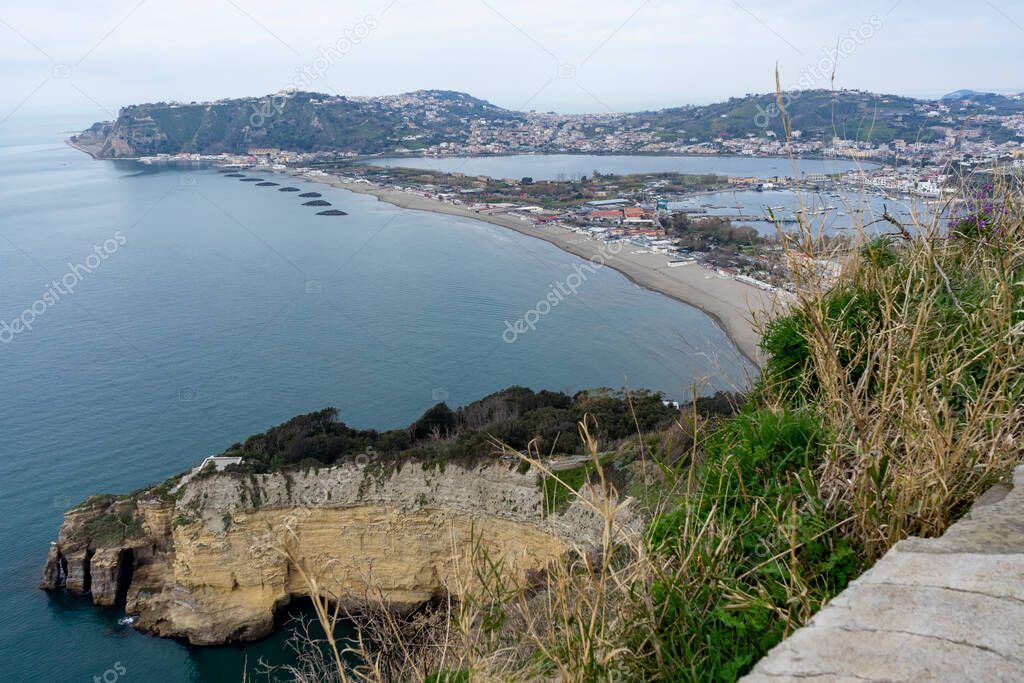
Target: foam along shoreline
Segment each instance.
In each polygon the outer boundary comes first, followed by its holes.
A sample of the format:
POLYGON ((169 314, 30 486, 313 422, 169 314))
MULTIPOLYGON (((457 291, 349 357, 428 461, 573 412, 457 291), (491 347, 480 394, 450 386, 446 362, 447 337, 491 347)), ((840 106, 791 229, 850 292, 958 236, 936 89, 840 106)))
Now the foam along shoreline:
POLYGON ((761 338, 756 325, 777 307, 776 297, 772 294, 733 279, 719 276, 695 263, 681 267, 669 267, 665 254, 632 253, 639 250, 628 244, 611 258, 603 242, 589 238, 557 225, 540 226, 511 215, 479 213, 465 206, 450 203, 409 192, 389 189, 367 182, 349 182, 335 176, 307 176, 305 179, 362 194, 370 195, 401 208, 428 211, 471 218, 508 228, 529 236, 545 240, 568 252, 585 259, 601 257, 607 266, 619 272, 638 285, 699 309, 707 315, 719 326, 741 354, 760 368, 763 364, 763 356, 757 346, 761 338))

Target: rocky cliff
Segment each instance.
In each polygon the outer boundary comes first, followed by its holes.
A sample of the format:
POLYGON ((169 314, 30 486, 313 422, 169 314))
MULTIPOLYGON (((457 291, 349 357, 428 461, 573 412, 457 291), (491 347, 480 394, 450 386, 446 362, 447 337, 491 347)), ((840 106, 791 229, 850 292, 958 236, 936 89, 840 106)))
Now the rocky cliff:
POLYGON ((564 552, 597 544, 602 527, 587 505, 578 500, 561 514, 543 514, 543 491, 535 471, 522 472, 516 464, 497 460, 483 465, 434 467, 412 462, 390 469, 352 463, 328 468, 260 474, 204 471, 176 488, 169 483, 125 497, 97 496, 68 512, 46 561, 42 586, 90 596, 97 605, 123 605, 142 630, 205 645, 265 637, 272 629, 276 609, 309 592, 296 571, 296 561, 315 570, 329 593, 356 604, 372 595, 397 608, 410 608, 447 593, 459 596, 474 585, 467 568, 475 547, 502 561, 507 572, 524 582, 564 552))
POLYGON ((88 141, 97 138, 98 156, 113 158, 180 153, 245 153, 252 147, 271 147, 306 152, 332 150, 362 153, 373 153, 404 148, 404 139, 414 136, 422 144, 466 140, 473 122, 483 118, 493 121, 521 120, 524 116, 462 93, 436 90, 422 90, 395 96, 356 98, 299 92, 197 103, 158 102, 123 107, 114 123, 96 125, 79 136, 88 141))

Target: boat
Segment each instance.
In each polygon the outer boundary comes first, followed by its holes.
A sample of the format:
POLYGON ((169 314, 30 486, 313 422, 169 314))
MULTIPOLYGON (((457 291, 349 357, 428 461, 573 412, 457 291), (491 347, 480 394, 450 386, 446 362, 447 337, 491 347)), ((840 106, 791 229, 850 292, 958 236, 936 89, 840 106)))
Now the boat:
POLYGON ((124 616, 117 621, 120 626, 133 626, 137 619, 137 617, 133 616, 124 616))

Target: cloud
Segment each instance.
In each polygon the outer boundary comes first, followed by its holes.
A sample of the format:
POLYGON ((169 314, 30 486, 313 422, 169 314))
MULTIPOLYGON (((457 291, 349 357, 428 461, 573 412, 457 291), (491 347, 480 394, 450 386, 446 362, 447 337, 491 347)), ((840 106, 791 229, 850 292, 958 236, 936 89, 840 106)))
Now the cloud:
POLYGON ((839 85, 892 92, 941 92, 962 87, 1022 87, 1018 66, 1024 57, 1024 10, 948 2, 784 2, 770 0, 708 2, 657 0, 526 0, 455 0, 437 4, 408 0, 272 2, 268 0, 188 0, 172 3, 152 0, 100 0, 83 6, 47 0, 0 9, 0 70, 5 86, 0 95, 0 117, 27 98, 30 106, 77 103, 110 110, 129 103, 164 99, 195 100, 273 92, 291 83, 300 69, 370 15, 378 26, 334 64, 322 79, 323 89, 348 94, 384 94, 431 87, 464 90, 506 106, 573 111, 629 110, 710 101, 772 88, 775 63, 791 83, 841 38, 876 17, 883 27, 838 64, 839 85), (70 77, 53 81, 54 65, 70 64, 70 77))

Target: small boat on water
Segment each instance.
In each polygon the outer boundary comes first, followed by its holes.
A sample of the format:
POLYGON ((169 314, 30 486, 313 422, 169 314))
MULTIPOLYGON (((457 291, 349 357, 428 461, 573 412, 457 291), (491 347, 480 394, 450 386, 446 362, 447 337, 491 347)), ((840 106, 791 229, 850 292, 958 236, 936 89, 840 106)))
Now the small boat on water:
POLYGON ((256 177, 245 177, 240 179, 240 182, 259 182, 263 179, 256 177))
POLYGON ((329 210, 321 211, 315 215, 324 216, 342 216, 349 215, 345 212, 340 210, 334 209, 329 210))
POLYGON ((260 182, 255 186, 260 187, 264 187, 275 186, 279 185, 279 183, 268 181, 263 181, 265 182, 260 182))
POLYGON ((306 192, 297 196, 304 198, 318 198, 322 196, 322 194, 317 192, 306 192))
POLYGON ((290 187, 285 187, 279 188, 279 190, 277 191, 284 192, 298 192, 299 188, 288 186, 290 187))
POLYGON ((325 206, 332 206, 329 202, 322 200, 313 200, 303 203, 304 206, 314 206, 318 207, 325 206))
POLYGON ((137 617, 133 616, 126 616, 119 619, 117 623, 121 626, 133 626, 137 619, 137 617))

